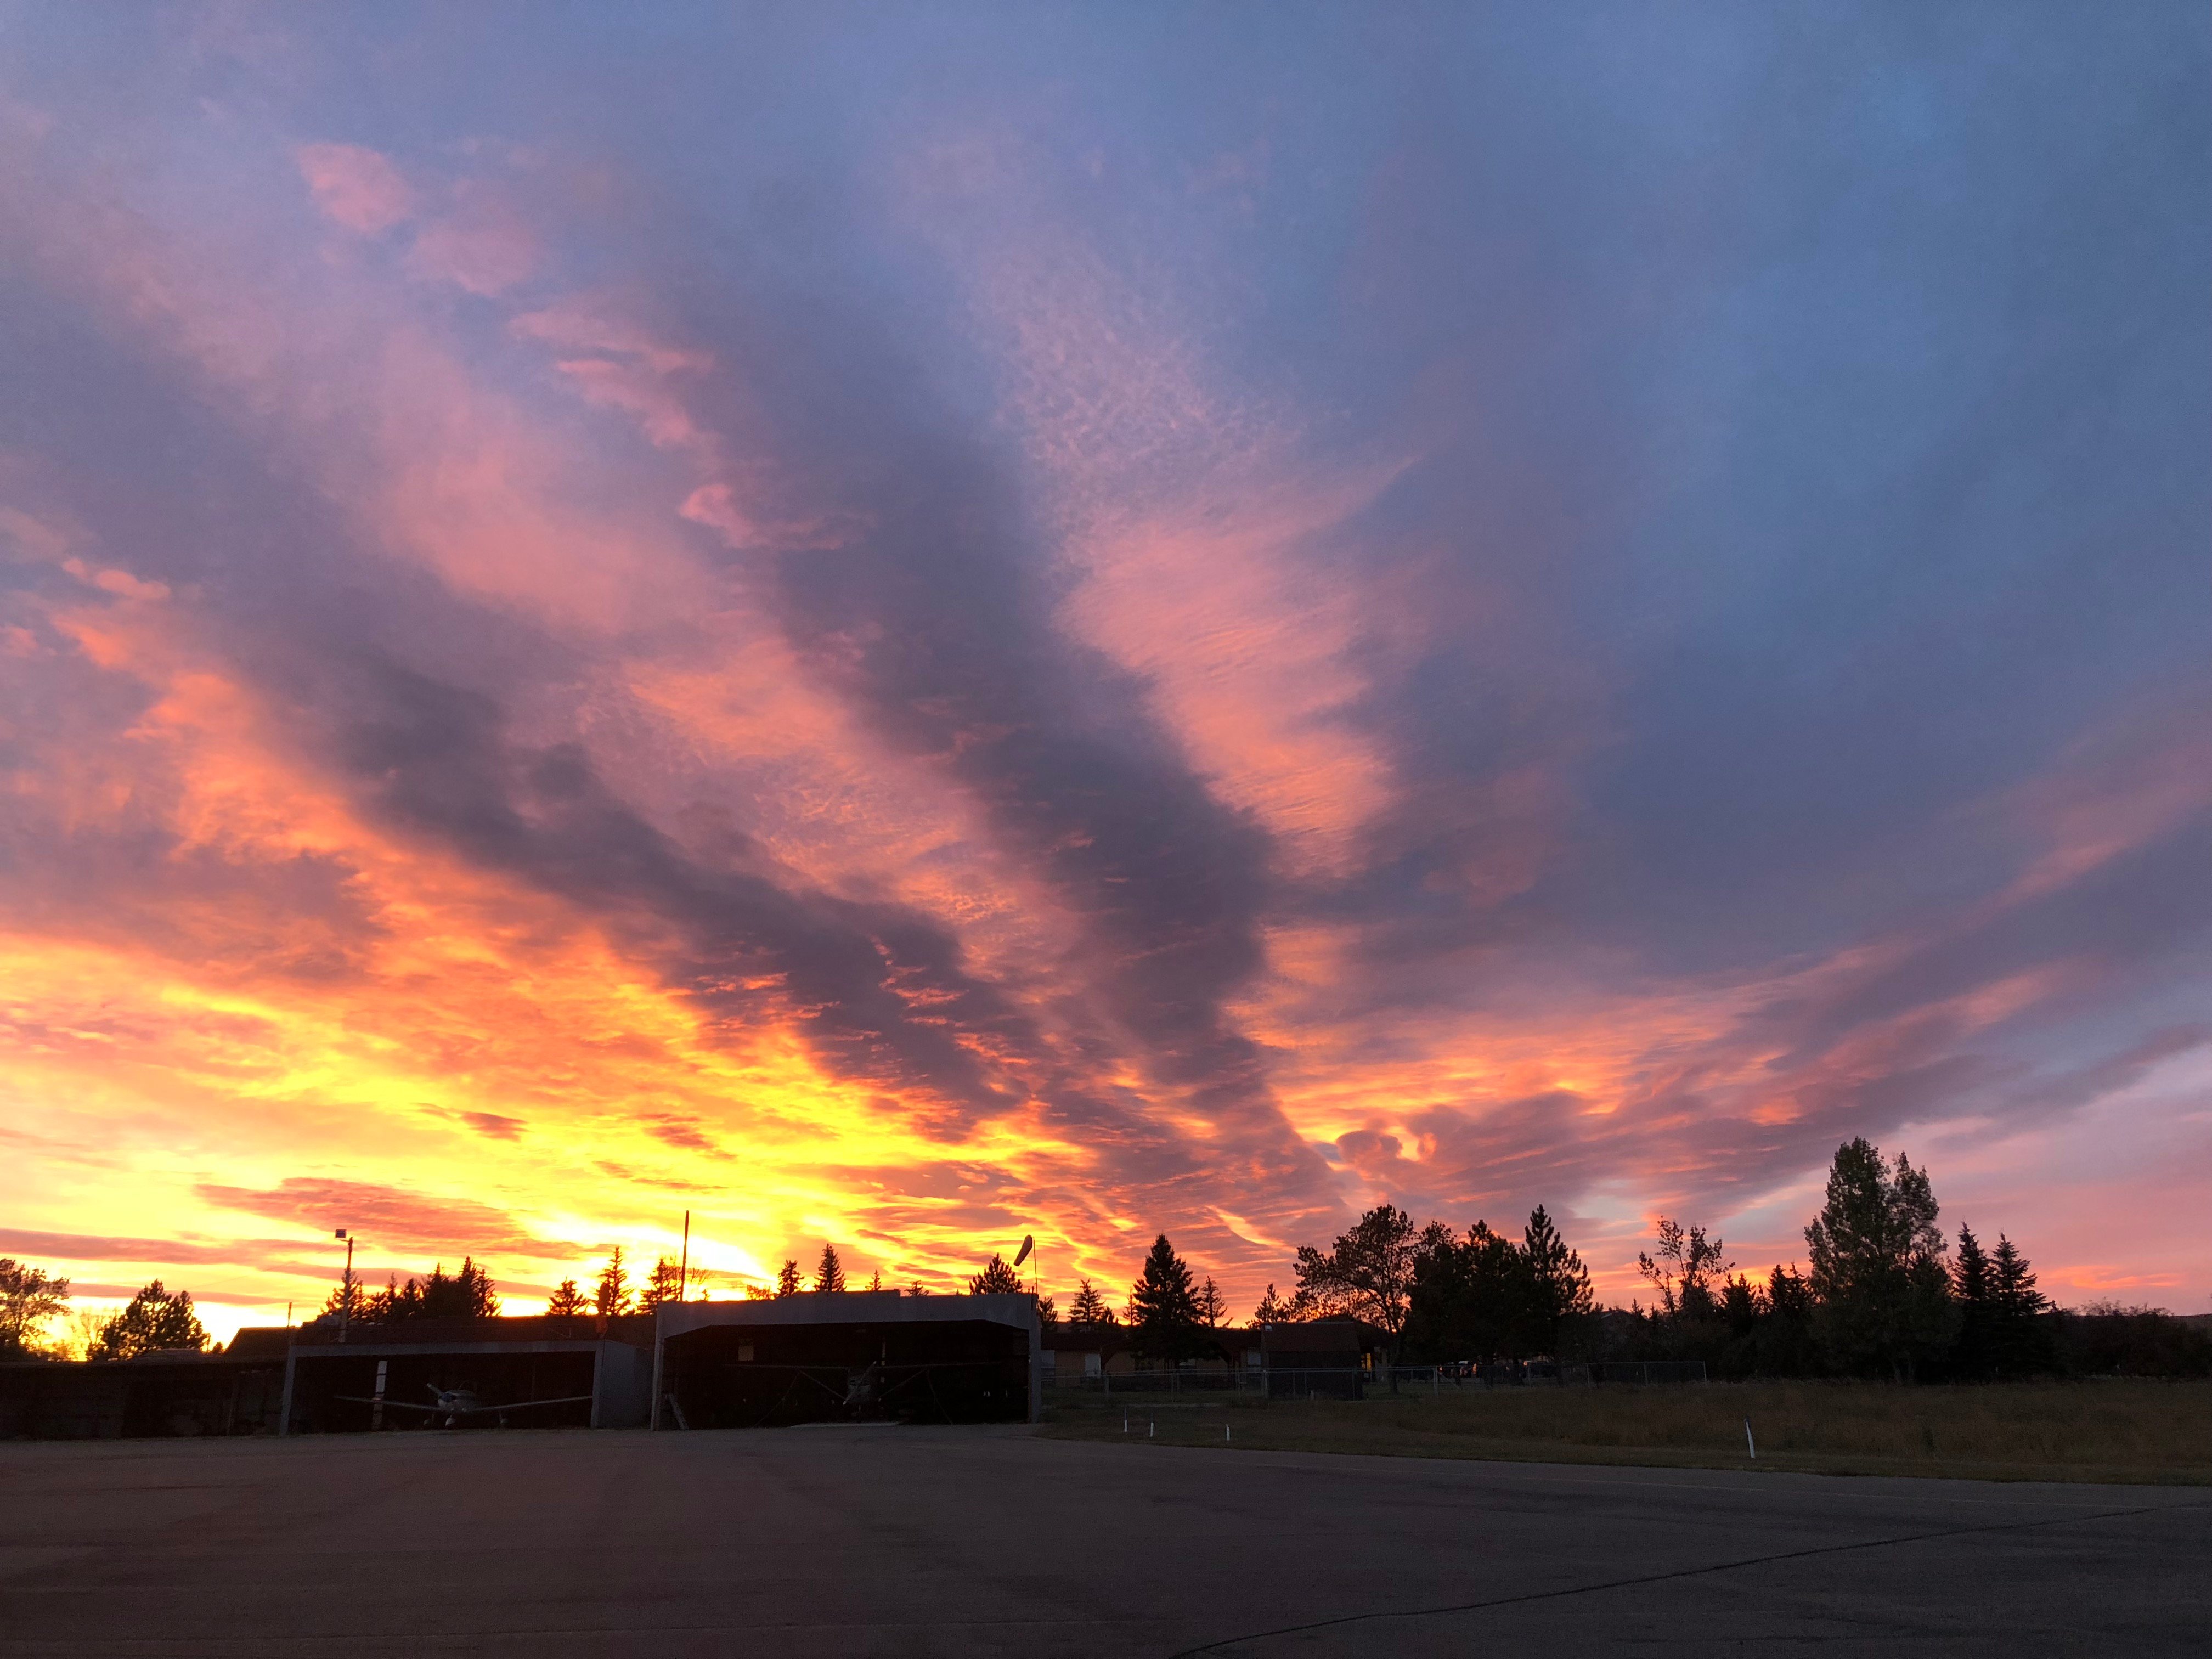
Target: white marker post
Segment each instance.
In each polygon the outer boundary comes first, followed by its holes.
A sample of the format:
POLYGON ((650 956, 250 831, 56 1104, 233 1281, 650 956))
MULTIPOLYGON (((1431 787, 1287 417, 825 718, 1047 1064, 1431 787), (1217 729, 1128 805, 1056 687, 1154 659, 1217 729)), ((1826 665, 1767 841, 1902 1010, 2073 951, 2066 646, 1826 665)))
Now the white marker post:
POLYGON ((1751 1459, 1755 1462, 1756 1456, 1755 1442, 1753 1436, 1752 1425, 1747 1417, 1743 1419, 1748 1453, 1751 1459))

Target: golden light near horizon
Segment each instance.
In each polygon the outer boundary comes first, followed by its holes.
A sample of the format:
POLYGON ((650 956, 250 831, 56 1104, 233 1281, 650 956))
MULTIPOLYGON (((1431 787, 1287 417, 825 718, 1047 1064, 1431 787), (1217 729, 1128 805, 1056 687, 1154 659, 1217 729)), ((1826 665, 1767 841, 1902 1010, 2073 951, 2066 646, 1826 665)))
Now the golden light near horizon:
MULTIPOLYGON (((1162 1231, 1243 1310, 1368 1206, 1513 1226, 1542 1202, 1618 1298, 1659 1214, 1703 1218, 1748 1262, 1791 1261, 1830 1155, 1862 1133, 1931 1164, 1949 1220, 2006 1217, 2057 1294, 2207 1306, 2204 956, 2212 691, 2202 650, 2204 393, 2118 363, 2196 362, 2203 316, 2186 213, 2053 240, 2109 210, 2085 179, 2178 179, 2127 123, 2068 126, 2079 173, 1980 140, 1959 100, 1931 100, 1917 137, 1849 100, 1799 130, 1713 57, 1681 67, 1710 98, 1540 70, 1510 99, 1470 86, 1422 114, 1306 39, 1182 44, 1103 13, 1028 21, 968 60, 908 19, 877 40, 701 21, 690 56, 747 90, 711 99, 641 46, 661 108, 592 94, 602 43, 563 23, 528 41, 466 16, 436 46, 339 15, 149 20, 137 39, 58 15, 0 74, 0 1254, 47 1265, 99 1309, 156 1278, 193 1291, 216 1334, 320 1305, 346 1226, 374 1282, 475 1259, 520 1311, 620 1249, 642 1269, 681 1243, 728 1294, 835 1244, 855 1276, 950 1289, 1033 1233, 1048 1291, 1125 1287, 1162 1231), (1984 301, 1994 283, 2041 322, 2023 333, 1984 301), (1889 181, 1832 203, 1808 179, 1889 181)), ((1977 119, 2088 122, 2008 81, 1977 119)))

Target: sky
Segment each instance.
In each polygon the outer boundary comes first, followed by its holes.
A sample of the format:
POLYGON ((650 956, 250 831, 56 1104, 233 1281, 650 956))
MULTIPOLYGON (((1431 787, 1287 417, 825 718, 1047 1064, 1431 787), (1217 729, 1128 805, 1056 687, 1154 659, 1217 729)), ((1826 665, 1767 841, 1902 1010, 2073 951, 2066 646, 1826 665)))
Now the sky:
POLYGON ((1033 1234, 1046 1290, 1124 1286, 1161 1231, 1240 1313, 1369 1205, 1511 1228, 1541 1202, 1619 1301, 1658 1216, 1701 1223, 1748 1269, 1797 1259, 1835 1146, 1859 1134, 1931 1167, 1946 1225, 2012 1237, 2058 1299, 2212 1308, 2212 15, 2195 4, 1577 5, 0 8, 0 1251, 66 1273, 92 1304, 155 1278, 192 1290, 216 1334, 319 1304, 353 1229, 372 1280, 476 1256, 520 1312, 620 1244, 636 1262, 690 1243, 723 1293, 836 1243, 854 1279, 945 1288, 1033 1234))

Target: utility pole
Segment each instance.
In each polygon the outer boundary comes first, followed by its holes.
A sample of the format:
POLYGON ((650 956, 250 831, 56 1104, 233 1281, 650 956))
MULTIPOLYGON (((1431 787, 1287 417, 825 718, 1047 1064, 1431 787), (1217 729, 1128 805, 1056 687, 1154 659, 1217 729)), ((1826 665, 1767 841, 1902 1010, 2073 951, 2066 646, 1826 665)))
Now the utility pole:
POLYGON ((679 1269, 678 1299, 680 1303, 686 1299, 688 1292, 688 1247, 690 1220, 690 1212, 687 1207, 684 1213, 682 1252, 679 1269))
POLYGON ((335 1231, 334 1237, 346 1242, 346 1263, 342 1282, 341 1321, 338 1341, 341 1345, 347 1343, 350 1312, 354 1299, 354 1284, 353 1264, 355 1242, 349 1229, 341 1228, 335 1231))

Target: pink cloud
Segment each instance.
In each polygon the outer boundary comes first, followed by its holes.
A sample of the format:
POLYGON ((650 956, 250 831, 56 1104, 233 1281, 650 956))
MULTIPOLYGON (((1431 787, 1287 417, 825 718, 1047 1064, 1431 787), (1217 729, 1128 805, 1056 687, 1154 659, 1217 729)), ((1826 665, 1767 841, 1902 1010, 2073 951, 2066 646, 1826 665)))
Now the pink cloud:
POLYGON ((299 146, 295 157, 322 211, 335 222, 362 234, 374 234, 409 218, 414 210, 413 191, 391 160, 374 149, 344 143, 313 143, 299 146))
POLYGON ((537 268, 542 252, 538 237, 510 204, 497 196, 465 185, 457 191, 457 210, 419 232, 410 262, 419 274, 453 283, 478 295, 495 296, 529 277, 537 268))

